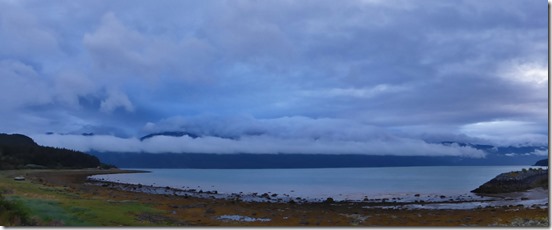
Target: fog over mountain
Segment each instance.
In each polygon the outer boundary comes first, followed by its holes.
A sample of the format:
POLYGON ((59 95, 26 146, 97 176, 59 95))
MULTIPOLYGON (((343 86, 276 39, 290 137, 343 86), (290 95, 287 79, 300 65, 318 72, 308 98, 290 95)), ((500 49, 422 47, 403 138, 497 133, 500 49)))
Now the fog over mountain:
POLYGON ((413 1, 409 0, 275 1, 236 0, 232 1, 156 1, 124 0, 64 1, 36 0, 0 1, 0 131, 6 133, 24 133, 41 145, 63 147, 86 151, 172 153, 252 153, 353 154, 409 156, 456 156, 483 159, 488 153, 469 145, 442 145, 443 141, 500 146, 548 146, 548 11, 545 2, 509 0, 497 2, 473 0, 446 1, 438 0, 413 1), (180 136, 157 135, 141 140, 146 135, 164 132, 185 132, 180 136))

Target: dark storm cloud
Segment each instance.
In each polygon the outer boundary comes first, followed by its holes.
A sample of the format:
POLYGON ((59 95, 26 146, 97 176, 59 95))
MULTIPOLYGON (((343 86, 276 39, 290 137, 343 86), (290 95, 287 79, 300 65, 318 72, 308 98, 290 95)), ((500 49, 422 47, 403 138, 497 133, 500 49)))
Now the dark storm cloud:
MULTIPOLYGON (((445 140, 455 137, 505 144, 546 143, 547 111, 547 6, 537 1, 381 1, 377 0, 319 1, 87 1, 4 1, 0 2, 0 76, 3 81, 0 101, 3 132, 21 132, 30 134, 95 132, 107 136, 94 141, 97 145, 113 135, 117 135, 108 146, 125 143, 149 132, 172 130, 196 130, 206 135, 244 137, 247 141, 241 139, 227 140, 226 146, 245 151, 260 151, 263 142, 267 152, 289 152, 293 149, 276 149, 276 143, 293 145, 291 138, 307 141, 312 148, 292 150, 307 153, 321 151, 312 140, 327 141, 320 145, 332 152, 374 153, 366 146, 340 151, 332 146, 352 146, 364 142, 404 144, 417 143, 424 149, 422 139, 441 137, 445 140), (287 123, 306 128, 282 128, 287 123), (510 130, 507 137, 493 130, 510 130), (263 137, 251 137, 250 133, 262 133, 263 137), (246 148, 247 143, 258 148, 246 148)), ((69 143, 51 138, 70 138, 66 135, 43 138, 48 143, 69 143)), ((91 148, 90 144, 75 137, 73 141, 84 149, 91 148)), ((373 147, 382 153, 401 152, 401 148, 385 150, 373 147)), ((188 151, 189 146, 175 144, 177 151, 188 151)), ((136 148, 155 152, 152 148, 137 144, 136 148)), ((176 143, 184 140, 170 139, 176 143)))

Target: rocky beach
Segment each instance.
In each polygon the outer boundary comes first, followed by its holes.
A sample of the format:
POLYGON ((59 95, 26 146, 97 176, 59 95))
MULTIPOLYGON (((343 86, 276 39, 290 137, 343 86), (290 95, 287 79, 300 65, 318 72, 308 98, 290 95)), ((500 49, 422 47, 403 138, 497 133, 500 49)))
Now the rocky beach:
POLYGON ((31 199, 35 202, 45 202, 56 206, 64 216, 65 220, 57 221, 52 217, 35 216, 33 220, 40 225, 111 226, 306 226, 516 226, 548 226, 548 190, 537 188, 526 191, 482 196, 478 195, 453 197, 441 196, 426 197, 422 196, 406 197, 391 197, 387 199, 366 199, 358 201, 334 201, 330 198, 323 200, 310 200, 277 194, 219 194, 214 191, 201 191, 129 184, 92 180, 87 180, 88 176, 100 174, 140 172, 119 170, 32 170, 20 171, 2 171, 0 183, 4 196, 17 200, 31 199), (98 217, 105 208, 117 212, 118 218, 98 217), (12 177, 24 174, 26 181, 14 181, 12 177))

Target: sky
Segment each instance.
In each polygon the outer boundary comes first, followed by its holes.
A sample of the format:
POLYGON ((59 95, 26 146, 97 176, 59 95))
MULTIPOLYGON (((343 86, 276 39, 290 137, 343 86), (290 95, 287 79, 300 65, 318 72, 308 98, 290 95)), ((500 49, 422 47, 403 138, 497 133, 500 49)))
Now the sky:
POLYGON ((71 148, 84 151, 234 153, 306 153, 396 155, 441 155, 484 157, 485 153, 469 147, 440 145, 440 140, 492 144, 500 146, 548 144, 548 6, 542 1, 503 0, 499 1, 462 0, 454 1, 430 0, 349 0, 337 1, 315 0, 228 0, 174 1, 108 0, 0 0, 0 132, 27 134, 43 145, 71 148), (199 138, 158 136, 140 142, 140 136, 162 131, 182 131, 197 134, 199 138), (81 136, 92 132, 95 136, 81 136))

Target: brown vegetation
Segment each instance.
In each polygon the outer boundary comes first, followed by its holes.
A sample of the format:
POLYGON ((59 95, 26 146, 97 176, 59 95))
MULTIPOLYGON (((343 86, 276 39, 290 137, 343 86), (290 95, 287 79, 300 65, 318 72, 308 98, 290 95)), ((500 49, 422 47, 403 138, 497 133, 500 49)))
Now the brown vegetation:
POLYGON ((112 173, 116 171, 94 171, 78 170, 76 171, 56 171, 45 173, 30 174, 29 177, 34 181, 39 181, 46 186, 64 186, 82 199, 104 200, 113 204, 129 202, 134 202, 146 205, 151 205, 161 212, 156 214, 146 213, 137 213, 129 214, 137 221, 142 221, 155 225, 198 226, 352 226, 356 225, 363 226, 487 226, 508 225, 512 223, 527 220, 531 223, 548 223, 548 210, 537 208, 513 207, 497 207, 466 210, 419 210, 366 208, 367 203, 361 202, 283 203, 247 202, 236 200, 208 199, 167 195, 156 195, 137 192, 123 191, 110 187, 97 186, 83 183, 88 175, 103 173, 112 173), (241 221, 221 218, 221 216, 235 216, 244 217, 241 221))

